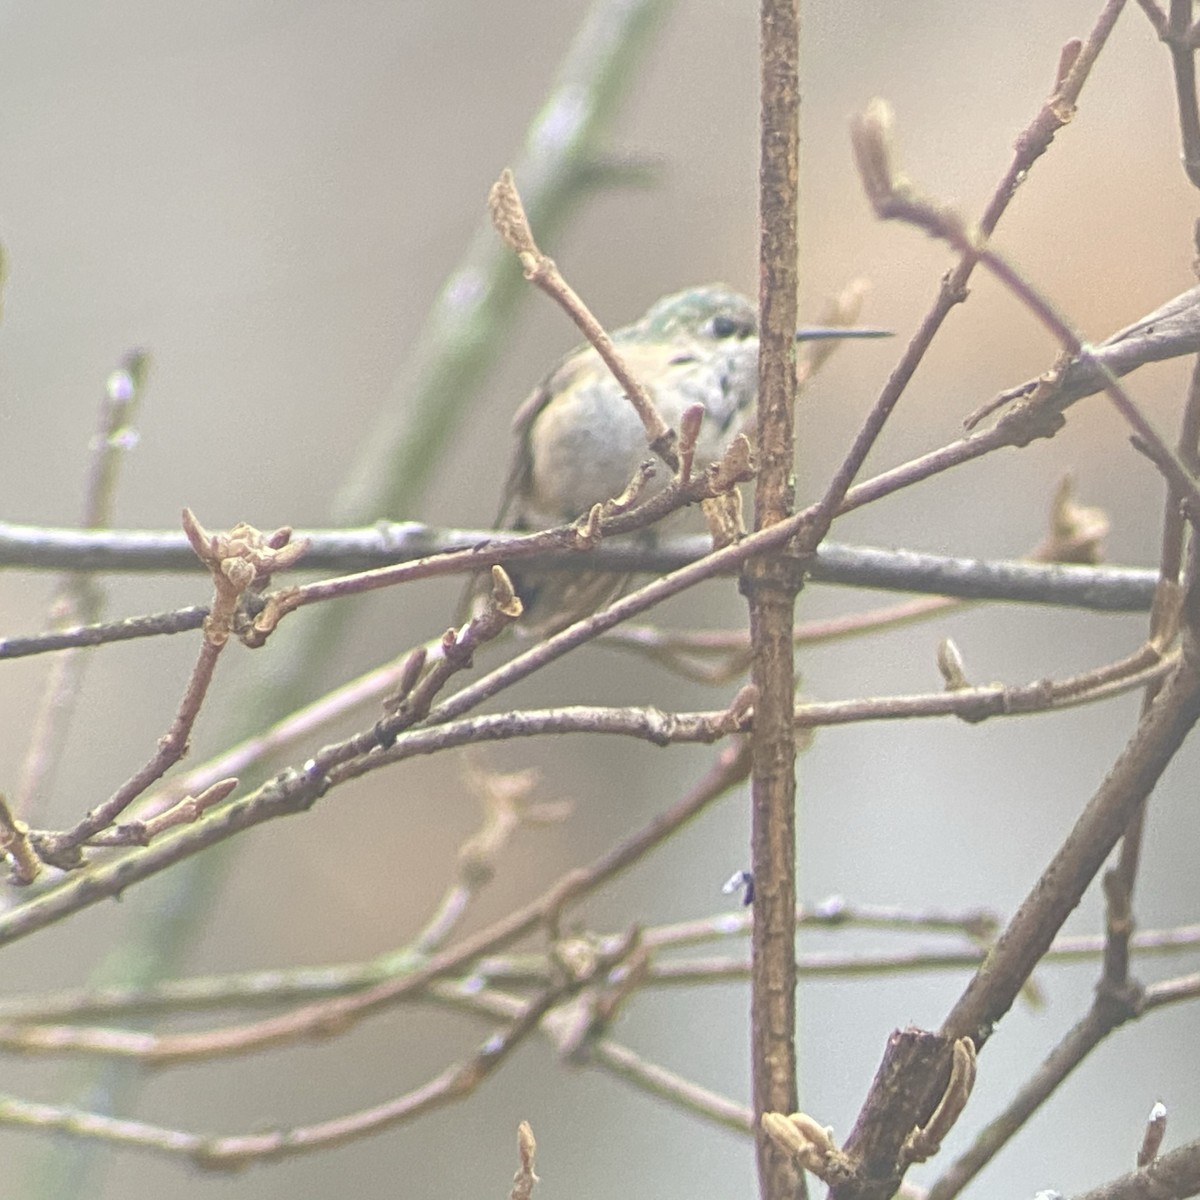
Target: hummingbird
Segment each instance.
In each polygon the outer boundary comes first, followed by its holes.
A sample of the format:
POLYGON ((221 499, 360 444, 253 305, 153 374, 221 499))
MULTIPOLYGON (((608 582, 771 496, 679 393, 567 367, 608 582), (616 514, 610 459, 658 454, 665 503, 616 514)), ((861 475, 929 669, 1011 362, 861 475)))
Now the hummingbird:
MULTIPOLYGON (((569 523, 596 505, 622 494, 650 454, 643 423, 594 348, 585 345, 571 352, 547 375, 518 410, 512 423, 517 445, 495 527, 527 531, 569 523)), ((665 422, 677 431, 685 410, 699 403, 704 410, 693 458, 697 472, 720 459, 753 411, 757 393, 758 354, 757 307, 747 298, 721 283, 689 288, 658 300, 641 319, 612 333, 612 339, 634 376, 647 388, 665 422)), ((514 576, 515 589, 525 605, 524 631, 543 635, 565 626, 611 599, 626 581, 609 573, 529 572, 514 576)), ((886 330, 856 327, 805 327, 797 331, 797 340, 888 337, 886 330)), ((662 471, 646 485, 647 496, 667 485, 670 473, 662 471)))

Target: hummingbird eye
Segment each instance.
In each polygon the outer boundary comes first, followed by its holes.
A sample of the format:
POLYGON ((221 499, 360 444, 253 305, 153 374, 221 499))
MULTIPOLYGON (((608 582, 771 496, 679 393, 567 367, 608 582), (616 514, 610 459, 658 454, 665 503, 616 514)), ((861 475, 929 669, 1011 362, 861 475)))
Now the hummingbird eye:
POLYGON ((753 330, 751 325, 744 321, 740 321, 726 314, 717 314, 711 321, 710 328, 713 335, 718 338, 727 338, 733 336, 743 339, 748 336, 753 330))

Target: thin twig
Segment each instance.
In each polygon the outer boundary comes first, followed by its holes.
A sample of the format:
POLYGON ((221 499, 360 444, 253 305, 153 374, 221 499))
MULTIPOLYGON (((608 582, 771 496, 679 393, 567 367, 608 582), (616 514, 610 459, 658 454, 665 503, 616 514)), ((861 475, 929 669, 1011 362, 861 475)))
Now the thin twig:
MULTIPOLYGON (((590 1066, 602 1069, 639 1090, 716 1126, 744 1135, 752 1134, 753 1119, 750 1110, 655 1063, 605 1035, 589 1043, 586 1057, 574 1065, 590 1066)), ((444 982, 431 985, 428 995, 461 1011, 512 1020, 523 1011, 527 1001, 492 987, 479 987, 475 979, 461 983, 444 982)), ((570 1024, 569 1014, 554 1010, 542 1021, 541 1032, 562 1050, 570 1024)))
MULTIPOLYGON (((890 112, 882 101, 876 100, 857 118, 854 129, 855 151, 865 190, 879 218, 901 220, 942 239, 988 268, 1055 336, 1073 361, 1083 361, 1101 372, 1105 392, 1135 434, 1136 441, 1180 497, 1187 501, 1189 520, 1200 525, 1200 486, 1111 372, 1082 341, 1069 324, 1017 269, 985 242, 988 235, 969 230, 961 217, 944 205, 921 195, 893 166, 890 112)), ((1034 437, 1051 435, 1062 422, 1060 404, 1047 404, 1046 395, 1054 396, 1054 379, 1039 387, 1024 407, 1011 411, 1000 427, 1011 427, 1017 444, 1034 437)))
MULTIPOLYGON (((410 946, 369 961, 316 967, 271 969, 237 974, 178 979, 143 988, 79 989, 9 998, 0 1003, 0 1046, 16 1052, 86 1053, 136 1058, 150 1058, 157 1040, 141 1031, 77 1023, 165 1014, 194 1014, 215 1009, 274 1006, 347 994, 413 971, 415 960, 410 946)), ((808 952, 797 955, 798 974, 812 978, 961 970, 979 965, 986 948, 906 952, 873 955, 808 952)), ((539 987, 553 981, 556 965, 544 954, 493 956, 480 958, 467 975, 430 985, 429 991, 400 998, 409 1002, 432 996, 496 998, 495 984, 539 987)), ((650 965, 641 984, 644 988, 749 980, 749 958, 715 957, 661 958, 650 965)), ((1135 1017, 1197 998, 1200 976, 1194 973, 1148 985, 1138 1001, 1135 1017)), ((1141 953, 1155 956, 1193 953, 1200 944, 1200 925, 1138 933, 1135 944, 1141 953)), ((1043 962, 1068 963, 1099 960, 1103 952, 1102 936, 1056 937, 1043 962)), ((736 914, 708 921, 707 938, 748 935, 736 914)), ((647 929, 642 941, 647 948, 660 950, 675 943, 667 927, 647 929)), ((604 949, 620 939, 610 935, 594 939, 604 949)), ((513 1016, 516 1011, 492 1010, 494 1015, 513 1016)))
MULTIPOLYGON (((974 249, 966 247, 954 269, 944 277, 935 300, 891 375, 816 509, 812 529, 805 539, 804 550, 812 550, 824 537, 835 515, 843 511, 853 482, 950 311, 966 299, 968 283, 977 261, 974 249)), ((1126 0, 1109 0, 1088 37, 1071 58, 1069 69, 1064 72, 1061 61, 1054 91, 1016 140, 1014 157, 990 197, 979 223, 981 239, 990 237, 1034 164, 1048 149, 1056 134, 1071 118, 1078 98, 1126 0)))
POLYGON ((531 771, 502 774, 468 765, 467 783, 479 796, 483 809, 483 817, 479 828, 460 846, 457 863, 457 877, 446 891, 430 918, 405 950, 405 954, 427 957, 441 949, 462 920, 470 903, 493 877, 497 862, 513 834, 523 826, 548 823, 563 818, 564 806, 533 806, 527 799, 537 776, 531 771))
MULTIPOLYGON (((987 950, 984 946, 954 950, 929 950, 868 953, 807 952, 796 955, 797 971, 800 978, 849 978, 958 970, 976 968, 986 959, 987 950)), ((646 973, 646 986, 667 985, 693 986, 697 984, 749 980, 750 960, 728 956, 674 958, 655 962, 646 973)), ((1162 991, 1147 989, 1145 995, 1156 999, 1149 1007, 1141 994, 1133 998, 1120 1020, 1105 1029, 1105 1033, 1152 1008, 1195 998, 1198 976, 1190 975, 1169 981, 1169 989, 1162 991)), ((1193 953, 1200 942, 1196 925, 1158 933, 1153 931, 1138 939, 1137 946, 1149 954, 1193 953)), ((1094 961, 1103 956, 1102 936, 1055 938, 1042 963, 1094 961)), ((1099 1040, 1088 1043, 1088 1052, 1099 1040)))
POLYGON ((43 861, 63 869, 73 869, 84 865, 78 847, 112 825, 131 803, 184 755, 195 722, 208 691, 223 645, 217 645, 206 639, 202 643, 178 706, 168 730, 159 738, 151 758, 105 801, 92 809, 67 830, 57 833, 37 832, 32 835, 34 844, 43 861))
MULTIPOLYGON (((749 666, 749 638, 746 630, 718 629, 681 631, 648 625, 625 625, 609 632, 599 642, 600 646, 633 652, 687 678, 710 684, 726 684, 743 675, 749 666)), ((800 648, 882 632, 926 620, 963 606, 966 602, 944 597, 923 597, 891 606, 799 623, 793 631, 793 646, 800 648)))
POLYGON ((1167 14, 1162 10, 1154 0, 1137 0, 1138 5, 1146 15, 1155 31, 1161 39, 1165 39, 1168 34, 1167 14))
POLYGON ((30 1128, 56 1129, 82 1137, 99 1138, 190 1159, 197 1167, 229 1169, 341 1145, 407 1121, 472 1093, 535 1029, 546 1012, 561 999, 567 985, 545 990, 508 1029, 489 1038, 472 1059, 447 1069, 426 1084, 388 1102, 313 1125, 260 1133, 225 1136, 208 1136, 54 1106, 35 1104, 10 1098, 0 1098, 0 1123, 30 1128))
MULTIPOLYGON (((80 526, 92 530, 105 528, 112 522, 119 468, 137 438, 132 428, 142 396, 149 361, 146 352, 138 349, 127 355, 106 381, 98 428, 92 440, 80 526)), ((22 767, 13 807, 27 822, 37 823, 35 804, 49 792, 64 740, 76 708, 88 662, 87 657, 74 654, 58 657, 46 679, 22 767)), ((50 610, 50 626, 55 629, 97 623, 104 609, 103 594, 94 577, 72 570, 60 582, 50 610)))
POLYGON ((1197 101, 1195 60, 1196 44, 1193 22, 1193 6, 1186 0, 1171 0, 1168 15, 1148 0, 1143 0, 1141 5, 1159 37, 1167 46, 1171 56, 1181 140, 1181 158, 1186 174, 1194 186, 1200 187, 1200 108, 1197 101))
POLYGON ((1060 415, 1074 403, 1103 390, 1110 375, 1121 377, 1148 363, 1194 354, 1200 350, 1200 288, 1193 287, 1089 348, 1085 356, 1060 358, 1048 373, 1003 391, 970 414, 963 422, 968 430, 990 415, 1010 403, 1036 399, 1042 421, 1048 421, 1051 414, 1060 415))
POLYGON ((631 1084, 643 1092, 720 1127, 747 1134, 753 1132, 753 1115, 749 1108, 738 1104, 657 1064, 650 1062, 627 1047, 608 1038, 602 1038, 591 1047, 587 1061, 606 1070, 610 1074, 631 1084))
POLYGON ((229 534, 213 535, 202 529, 191 514, 185 511, 185 527, 196 549, 209 567, 214 583, 214 599, 204 626, 205 635, 169 730, 159 739, 152 757, 107 800, 90 811, 65 832, 32 834, 33 844, 44 861, 67 870, 82 865, 78 847, 114 823, 129 805, 186 753, 191 732, 207 694, 219 658, 236 625, 242 596, 248 589, 265 583, 276 566, 287 567, 305 550, 302 543, 288 543, 286 530, 265 536, 247 526, 238 526, 229 534))
POLYGON ((612 373, 642 423, 650 450, 659 456, 674 473, 680 468, 676 434, 659 413, 649 392, 631 371, 604 328, 561 274, 555 263, 538 248, 511 170, 506 168, 489 193, 489 207, 495 227, 507 246, 517 254, 526 278, 556 302, 569 316, 612 373))
POLYGON ((148 796, 136 814, 138 819, 148 820, 171 808, 185 796, 205 790, 227 777, 240 775, 268 759, 278 759, 303 740, 310 738, 356 709, 380 702, 402 689, 415 657, 427 659, 440 649, 441 639, 407 651, 396 659, 328 692, 312 703, 294 711, 268 728, 228 748, 207 761, 176 777, 148 796))

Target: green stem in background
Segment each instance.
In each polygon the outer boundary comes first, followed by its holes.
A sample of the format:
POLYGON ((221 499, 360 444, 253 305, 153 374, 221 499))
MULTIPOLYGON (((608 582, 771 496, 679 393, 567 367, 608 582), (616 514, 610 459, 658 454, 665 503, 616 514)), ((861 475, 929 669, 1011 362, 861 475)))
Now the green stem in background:
MULTIPOLYGON (((414 511, 451 439, 464 420, 481 380, 502 350, 520 305, 529 293, 513 257, 494 234, 480 192, 480 223, 463 259, 442 290, 407 366, 398 376, 333 511, 334 523, 367 521, 414 511)), ((605 177, 596 168, 604 134, 674 0, 596 0, 567 54, 548 100, 531 125, 516 170, 532 221, 549 242, 605 177)), ((137 899, 125 944, 112 952, 90 980, 90 985, 144 987, 180 969, 220 886, 227 856, 209 854, 175 867, 168 878, 137 899)), ((229 710, 251 714, 255 729, 293 709, 307 692, 306 681, 321 678, 338 645, 351 606, 325 605, 288 644, 288 668, 264 681, 229 710)), ((55 1138, 19 1194, 48 1200, 97 1192, 95 1148, 79 1140, 55 1138)), ((90 1111, 105 1112, 128 1108, 143 1075, 129 1064, 109 1064, 74 1076, 74 1103, 90 1111)), ((246 735, 248 726, 230 726, 223 731, 228 742, 246 735)))
MULTIPOLYGON (((452 273, 438 297, 406 370, 401 372, 334 507, 335 524, 351 524, 407 512, 416 506, 515 320, 520 305, 532 294, 512 253, 497 236, 485 212, 485 191, 479 197, 481 220, 460 266, 452 273)), ((596 4, 568 53, 551 96, 530 127, 515 174, 533 228, 544 242, 552 242, 584 197, 605 181, 604 172, 597 172, 599 142, 619 103, 626 97, 644 51, 673 0, 606 0, 596 4)))

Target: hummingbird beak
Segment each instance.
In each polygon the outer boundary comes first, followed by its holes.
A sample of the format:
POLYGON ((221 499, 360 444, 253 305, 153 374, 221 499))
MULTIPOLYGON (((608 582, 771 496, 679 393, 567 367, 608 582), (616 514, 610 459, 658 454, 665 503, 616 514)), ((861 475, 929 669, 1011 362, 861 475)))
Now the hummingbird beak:
POLYGON ((798 329, 795 336, 797 341, 810 341, 849 338, 880 338, 893 336, 892 331, 869 327, 802 327, 798 329))

